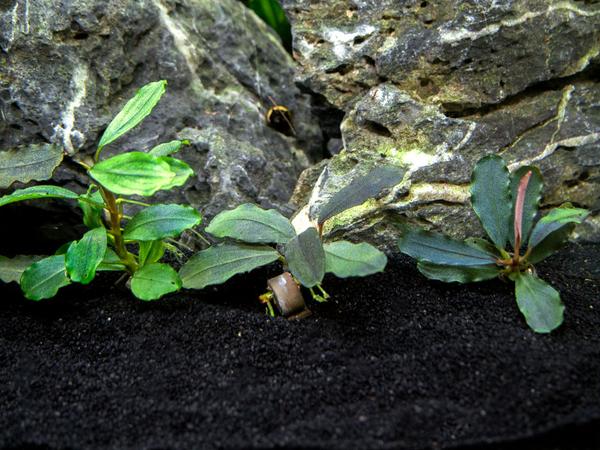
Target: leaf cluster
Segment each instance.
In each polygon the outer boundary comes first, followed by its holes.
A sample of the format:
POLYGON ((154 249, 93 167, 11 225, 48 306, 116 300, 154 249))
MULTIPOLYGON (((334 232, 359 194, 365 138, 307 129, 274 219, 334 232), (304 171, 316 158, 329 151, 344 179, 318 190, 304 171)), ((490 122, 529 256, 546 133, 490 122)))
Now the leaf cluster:
POLYGON ((564 307, 557 291, 537 276, 533 266, 555 252, 565 244, 574 227, 587 217, 589 211, 566 204, 552 210, 536 222, 544 182, 539 169, 529 166, 522 167, 510 174, 504 159, 495 155, 488 155, 478 162, 473 171, 471 187, 471 204, 490 240, 470 238, 462 242, 433 232, 418 229, 406 230, 399 240, 400 250, 418 260, 418 270, 429 278, 442 281, 463 283, 487 280, 498 277, 514 280, 516 301, 530 328, 539 333, 547 333, 560 326, 563 320, 564 307))
POLYGON ((263 209, 253 204, 244 204, 232 210, 222 212, 215 217, 204 231, 217 238, 226 239, 224 243, 203 250, 190 259, 179 272, 185 288, 200 289, 213 284, 219 284, 234 276, 274 262, 280 261, 299 283, 309 289, 315 300, 324 301, 327 296, 321 285, 326 272, 342 278, 364 276, 383 271, 387 263, 387 255, 366 242, 357 244, 348 241, 324 242, 321 233, 325 222, 336 215, 377 195, 384 189, 399 184, 405 172, 393 167, 380 167, 350 183, 312 213, 313 221, 303 230, 297 231, 291 221, 276 211, 263 209), (317 288, 322 294, 317 294, 312 288, 317 288))
MULTIPOLYGON (((102 150, 142 122, 151 112, 165 92, 166 81, 157 81, 142 87, 109 124, 99 142, 93 167, 85 166, 91 182, 88 191, 82 195, 61 187, 48 185, 35 186, 18 190, 0 199, 0 206, 31 199, 54 198, 77 201, 83 216, 83 222, 90 229, 78 240, 65 244, 53 255, 44 257, 36 256, 32 257, 0 258, 0 279, 6 282, 18 281, 26 297, 32 300, 40 300, 53 297, 59 289, 72 283, 89 284, 99 271, 124 271, 130 276, 130 285, 134 295, 143 300, 153 300, 180 289, 182 284, 177 272, 168 265, 160 262, 166 250, 177 251, 168 241, 202 222, 200 214, 189 206, 172 204, 150 205, 123 197, 133 195, 148 197, 159 191, 183 185, 194 172, 184 161, 172 157, 187 141, 174 141, 157 146, 147 153, 137 151, 125 153, 100 161, 102 150), (123 206, 126 202, 144 206, 130 219, 125 215, 123 206)), ((55 156, 55 146, 42 146, 32 161, 36 164, 17 163, 18 170, 11 172, 11 181, 27 181, 48 175, 63 158, 55 156), (45 173, 37 176, 41 165, 45 173)), ((11 153, 8 163, 14 165, 15 156, 11 153)))

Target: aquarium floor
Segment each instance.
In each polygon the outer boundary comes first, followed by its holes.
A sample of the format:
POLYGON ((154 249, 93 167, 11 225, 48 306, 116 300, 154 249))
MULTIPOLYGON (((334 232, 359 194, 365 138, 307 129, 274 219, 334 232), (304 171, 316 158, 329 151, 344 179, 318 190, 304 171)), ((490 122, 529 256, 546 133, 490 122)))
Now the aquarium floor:
POLYGON ((153 304, 136 301, 109 276, 89 287, 68 287, 58 299, 37 304, 23 300, 15 286, 0 288, 0 448, 101 449, 292 448, 352 448, 600 449, 600 245, 572 246, 539 267, 539 272, 562 292, 567 309, 564 325, 552 335, 537 335, 528 330, 514 302, 510 285, 499 281, 467 286, 428 282, 415 270, 414 263, 403 258, 392 261, 386 274, 355 281, 327 279, 326 284, 335 301, 317 308, 315 316, 299 322, 267 318, 255 301, 272 269, 236 278, 225 287, 204 292, 185 292, 153 304))

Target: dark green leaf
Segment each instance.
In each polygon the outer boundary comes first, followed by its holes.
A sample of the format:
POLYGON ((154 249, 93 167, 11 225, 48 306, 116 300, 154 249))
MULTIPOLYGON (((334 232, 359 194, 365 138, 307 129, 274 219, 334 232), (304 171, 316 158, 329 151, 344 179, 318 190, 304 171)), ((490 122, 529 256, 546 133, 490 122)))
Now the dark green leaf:
POLYGON ((310 288, 322 282, 325 272, 325 254, 322 242, 316 229, 311 227, 295 237, 286 244, 284 254, 291 273, 305 287, 310 288))
POLYGON ((183 282, 184 287, 190 289, 202 289, 207 286, 223 283, 237 274, 248 272, 254 269, 271 263, 277 260, 280 256, 278 252, 269 246, 251 246, 239 244, 228 244, 211 247, 196 254, 182 267, 179 273, 183 282))
POLYGON ((406 232, 401 236, 398 243, 401 251, 418 260, 440 265, 465 266, 478 266, 494 264, 496 259, 490 253, 479 248, 461 241, 452 239, 440 234, 419 229, 415 229, 406 232))
POLYGON ((97 164, 88 172, 92 177, 107 189, 119 195, 132 195, 151 196, 156 192, 172 184, 177 174, 171 168, 169 164, 160 158, 141 152, 129 152, 112 157, 97 164))
POLYGON ((4 256, 0 256, 0 279, 5 283, 16 282, 18 283, 24 271, 35 262, 36 262, 44 258, 44 256, 40 256, 18 255, 13 258, 9 258, 4 256))
MULTIPOLYGON (((510 184, 511 194, 513 202, 511 210, 511 216, 510 223, 514 223, 514 202, 517 197, 517 192, 521 178, 531 171, 532 173, 527 188, 523 210, 522 227, 522 242, 525 243, 531 231, 534 219, 538 211, 539 202, 541 198, 543 187, 543 178, 538 168, 531 166, 524 166, 511 173, 510 178, 510 184)), ((513 248, 515 244, 514 237, 514 227, 509 227, 509 236, 513 248)))
POLYGON ((206 229, 208 233, 221 238, 228 237, 251 243, 285 243, 294 238, 296 234, 289 220, 275 210, 265 210, 253 204, 243 204, 233 210, 222 212, 215 217, 206 229))
POLYGON ((445 282, 454 282, 465 283, 482 281, 492 279, 499 276, 501 269, 495 265, 471 266, 464 267, 460 266, 438 265, 423 261, 419 261, 417 266, 419 271, 428 278, 445 282))
POLYGON ((107 248, 107 235, 105 227, 99 227, 87 232, 80 241, 72 243, 66 253, 66 264, 67 272, 71 280, 83 284, 88 284, 94 279, 97 268, 104 258, 107 248))
POLYGON ((553 288, 542 280, 529 273, 525 272, 523 273, 517 273, 511 277, 516 282, 515 289, 516 298, 520 311, 524 316, 530 328, 538 333, 548 333, 560 326, 563 320, 564 307, 561 301, 559 293, 553 288))
POLYGON ((175 140, 170 142, 161 144, 155 147, 149 151, 149 154, 160 157, 163 156, 168 156, 173 154, 179 151, 183 145, 188 145, 191 143, 187 140, 175 140))
POLYGON ((57 186, 41 185, 14 191, 12 194, 4 196, 0 198, 0 206, 2 206, 16 202, 34 199, 48 198, 77 199, 79 195, 69 190, 57 186))
POLYGON ((503 159, 496 155, 488 155, 480 160, 476 165, 473 171, 471 189, 471 199, 472 205, 484 228, 495 245, 499 248, 505 248, 509 234, 511 213, 512 208, 510 195, 509 178, 509 172, 503 159))
POLYGON ((317 217, 318 224, 322 224, 328 219, 344 211, 356 206, 360 205, 371 198, 375 198, 381 194, 383 190, 391 188, 400 183, 404 176, 407 170, 391 166, 380 166, 372 170, 366 175, 355 179, 348 185, 336 193, 324 204, 320 205, 318 211, 311 211, 311 217, 317 217))
POLYGON ((134 273, 131 282, 131 289, 135 296, 140 299, 146 301, 156 300, 165 295, 180 290, 182 286, 182 282, 176 271, 167 264, 157 263, 153 263, 145 266, 134 273))
POLYGON ((194 173, 193 169, 185 162, 175 158, 169 157, 160 157, 159 159, 169 165, 170 169, 175 175, 172 181, 168 183, 161 187, 162 190, 168 190, 174 187, 183 186, 186 182, 190 176, 192 176, 194 173))
POLYGON ((83 222, 89 229, 93 229, 104 226, 102 218, 104 209, 103 203, 103 199, 99 191, 92 193, 88 193, 79 197, 78 203, 83 215, 83 222))
POLYGON ((133 217, 126 225, 124 231, 124 239, 134 241, 152 241, 169 237, 176 237, 184 231, 197 225, 201 222, 201 215, 193 208, 188 206, 172 204, 166 205, 155 205, 145 208, 133 217))
POLYGON ((7 188, 13 183, 17 181, 24 183, 34 180, 40 181, 47 180, 51 178, 55 169, 59 166, 63 158, 63 151, 61 147, 53 144, 34 144, 6 151, 0 151, 0 188, 7 188))
POLYGON ((537 223, 533 229, 529 241, 529 245, 531 252, 528 258, 529 262, 534 264, 544 259, 562 247, 566 242, 575 225, 581 223, 588 216, 589 211, 583 209, 567 207, 560 207, 554 209, 537 223))
POLYGON ((339 241, 331 243, 324 244, 324 248, 326 259, 326 272, 332 273, 341 278, 354 277, 364 277, 384 270, 387 263, 387 258, 385 254, 371 245, 366 243, 355 244, 347 241, 339 241))
POLYGON ((67 276, 66 272, 64 255, 55 255, 43 259, 34 263, 23 272, 20 281, 21 286, 26 298, 37 301, 55 296, 59 289, 70 284, 70 281, 67 276))
POLYGON ((101 138, 98 146, 100 149, 114 141, 143 121, 152 111, 165 92, 167 83, 165 80, 150 83, 139 89, 133 98, 126 103, 124 107, 115 117, 108 126, 101 138))
POLYGON ((157 240, 153 241, 139 241, 139 262, 140 266, 145 266, 145 265, 157 262, 161 259, 165 252, 165 248, 164 244, 162 240, 157 240))

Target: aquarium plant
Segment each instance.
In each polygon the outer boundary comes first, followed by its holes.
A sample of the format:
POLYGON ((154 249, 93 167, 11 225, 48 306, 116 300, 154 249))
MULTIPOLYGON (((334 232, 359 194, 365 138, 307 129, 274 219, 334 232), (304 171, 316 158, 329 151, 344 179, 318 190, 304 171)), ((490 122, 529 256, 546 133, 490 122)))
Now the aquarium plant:
MULTIPOLYGON (((102 150, 142 122, 151 112, 165 92, 166 81, 158 81, 143 86, 109 124, 100 140, 92 162, 88 164, 80 162, 89 175, 90 185, 85 195, 58 186, 40 185, 18 190, 0 199, 0 206, 31 199, 54 198, 77 202, 83 214, 83 221, 89 230, 78 240, 64 245, 54 255, 42 257, 18 256, 14 258, 0 257, 0 277, 4 282, 18 281, 27 299, 40 300, 53 297, 61 287, 74 283, 89 284, 99 271, 122 271, 129 277, 131 290, 141 300, 153 300, 180 289, 181 281, 177 272, 167 264, 160 262, 166 249, 176 250, 169 240, 201 223, 200 213, 188 206, 173 204, 147 204, 128 197, 133 196, 149 197, 160 190, 166 190, 183 185, 194 172, 186 163, 171 156, 186 142, 174 141, 159 145, 148 152, 132 151, 101 160, 102 150), (124 214, 124 203, 142 207, 132 218, 124 214)), ((18 177, 19 181, 33 179, 30 174, 24 173, 18 177)), ((28 165, 14 163, 20 167, 28 165)))
POLYGON ((235 275, 278 261, 287 272, 280 278, 269 280, 270 291, 261 297, 271 315, 275 313, 273 306, 273 295, 281 291, 287 291, 293 298, 289 300, 294 306, 286 305, 286 300, 276 303, 278 312, 286 316, 304 311, 304 303, 293 285, 303 285, 315 300, 322 302, 330 297, 321 285, 325 274, 330 273, 341 278, 367 276, 384 270, 387 262, 386 254, 367 243, 354 243, 344 240, 331 241, 323 239, 323 226, 331 218, 378 195, 381 191, 397 184, 402 180, 404 172, 394 167, 384 166, 356 179, 319 206, 309 211, 305 221, 291 221, 275 210, 266 210, 254 204, 244 204, 232 210, 222 212, 213 219, 205 230, 208 234, 227 241, 201 251, 190 259, 179 271, 184 288, 199 289, 224 282, 235 275))
POLYGON ((470 238, 463 241, 455 240, 440 234, 415 228, 406 230, 399 240, 400 251, 418 260, 418 270, 427 277, 435 280, 464 283, 487 280, 497 277, 514 281, 516 302, 530 328, 539 333, 548 333, 560 326, 563 320, 564 307, 559 294, 554 288, 537 276, 534 266, 564 245, 574 227, 586 218, 588 211, 565 204, 550 211, 536 223, 543 185, 542 176, 536 167, 524 166, 510 173, 504 160, 495 154, 481 158, 474 168, 470 190, 472 206, 490 240, 470 238))

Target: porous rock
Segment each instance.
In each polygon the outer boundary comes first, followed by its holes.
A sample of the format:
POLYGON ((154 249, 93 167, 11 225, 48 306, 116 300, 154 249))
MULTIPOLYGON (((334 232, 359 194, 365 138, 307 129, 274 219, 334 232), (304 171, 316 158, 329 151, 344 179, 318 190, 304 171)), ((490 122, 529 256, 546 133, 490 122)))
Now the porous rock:
MULTIPOLYGON (((382 200, 368 203, 337 218, 329 230, 361 235, 381 243, 392 244, 397 233, 392 224, 406 220, 461 237, 482 231, 470 209, 468 187, 473 166, 481 156, 492 153, 503 155, 513 169, 529 163, 541 167, 546 182, 542 205, 544 209, 567 201, 594 210, 593 216, 576 231, 579 236, 600 239, 600 131, 598 67, 600 60, 600 3, 576 1, 461 1, 335 0, 327 3, 304 0, 283 0, 295 33, 294 49, 301 66, 297 80, 302 87, 324 96, 330 102, 347 113, 341 127, 345 150, 330 160, 327 178, 321 180, 312 201, 322 201, 347 182, 376 164, 392 163, 409 169, 403 182, 382 200)), ((298 204, 308 200, 296 197, 298 204)))

